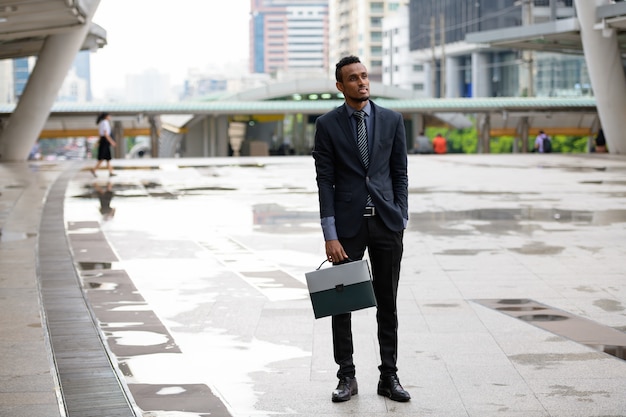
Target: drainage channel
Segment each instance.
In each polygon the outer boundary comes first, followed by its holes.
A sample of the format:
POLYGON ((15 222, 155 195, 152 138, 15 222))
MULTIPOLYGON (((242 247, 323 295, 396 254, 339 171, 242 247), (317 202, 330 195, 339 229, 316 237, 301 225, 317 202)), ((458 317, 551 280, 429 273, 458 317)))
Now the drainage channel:
POLYGON ((626 333, 618 330, 546 305, 530 299, 478 299, 474 302, 534 325, 538 327, 621 359, 626 361, 626 333))

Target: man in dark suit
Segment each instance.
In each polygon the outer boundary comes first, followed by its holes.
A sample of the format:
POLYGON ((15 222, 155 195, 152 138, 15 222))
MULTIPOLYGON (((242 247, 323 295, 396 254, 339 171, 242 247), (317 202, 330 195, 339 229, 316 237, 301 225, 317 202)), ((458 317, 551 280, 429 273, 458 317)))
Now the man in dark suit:
MULTIPOLYGON (((379 106, 370 101, 368 71, 356 56, 347 56, 336 64, 336 86, 345 98, 345 104, 317 118, 313 154, 316 169, 321 221, 325 240, 326 255, 333 264, 362 259, 367 248, 372 268, 373 284, 377 302, 378 338, 381 358, 378 394, 396 401, 410 401, 410 395, 400 384, 397 373, 398 324, 396 302, 403 246, 403 235, 408 219, 408 187, 406 139, 403 118, 399 113, 379 106), (359 148, 359 139, 368 143, 359 148)), ((332 394, 332 402, 348 401, 358 390, 353 359, 353 346, 351 326, 351 313, 332 316, 332 327, 334 358, 339 367, 337 374, 339 382, 332 394)))

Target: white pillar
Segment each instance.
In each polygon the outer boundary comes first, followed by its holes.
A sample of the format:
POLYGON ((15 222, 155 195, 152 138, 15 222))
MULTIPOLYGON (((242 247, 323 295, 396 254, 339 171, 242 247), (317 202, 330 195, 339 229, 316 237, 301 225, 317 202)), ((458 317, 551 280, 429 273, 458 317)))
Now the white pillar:
POLYGON ((490 71, 488 55, 484 53, 472 53, 472 97, 490 97, 491 95, 490 71))
POLYGON ((446 98, 453 98, 462 97, 461 84, 461 75, 459 67, 459 58, 455 57, 446 57, 446 98))
POLYGON ((585 58, 595 96, 598 113, 606 138, 610 154, 626 154, 626 138, 623 134, 626 130, 626 118, 624 114, 626 107, 626 80, 619 47, 615 31, 607 29, 594 29, 596 22, 595 15, 597 6, 609 4, 610 0, 574 0, 581 28, 581 36, 585 58))
POLYGON ((0 161, 25 161, 32 147, 36 142, 49 116, 51 108, 55 100, 59 90, 76 56, 84 42, 90 26, 92 18, 100 1, 95 0, 88 5, 92 8, 87 11, 86 22, 73 30, 47 37, 38 56, 37 61, 22 95, 4 130, 0 135, 0 161))
POLYGON ((245 138, 246 130, 246 124, 241 122, 230 122, 228 129, 229 142, 233 151, 233 156, 237 157, 241 156, 241 147, 245 138))
POLYGON ((424 90, 426 97, 434 98, 436 93, 433 89, 432 70, 431 72, 432 64, 430 63, 425 63, 424 66, 425 81, 424 84, 424 90))
POLYGON ((412 147, 415 148, 415 143, 417 139, 418 135, 422 134, 425 129, 425 122, 423 114, 416 113, 412 113, 411 116, 412 125, 411 140, 412 147))

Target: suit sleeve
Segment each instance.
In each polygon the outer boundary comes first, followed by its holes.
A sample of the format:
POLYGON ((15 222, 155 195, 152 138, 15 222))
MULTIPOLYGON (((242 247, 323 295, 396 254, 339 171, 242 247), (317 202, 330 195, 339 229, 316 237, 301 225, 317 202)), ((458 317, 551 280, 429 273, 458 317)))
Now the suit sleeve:
POLYGON ((400 207, 403 219, 408 220, 408 167, 406 141, 406 135, 402 116, 398 114, 392 152, 390 158, 390 172, 394 193, 395 203, 400 207))
POLYGON ((332 141, 327 128, 327 123, 324 123, 325 117, 320 117, 316 122, 314 148, 312 154, 315 162, 316 174, 316 180, 318 188, 318 193, 321 218, 334 217, 335 215, 334 199, 335 181, 335 166, 334 161, 335 155, 332 141))

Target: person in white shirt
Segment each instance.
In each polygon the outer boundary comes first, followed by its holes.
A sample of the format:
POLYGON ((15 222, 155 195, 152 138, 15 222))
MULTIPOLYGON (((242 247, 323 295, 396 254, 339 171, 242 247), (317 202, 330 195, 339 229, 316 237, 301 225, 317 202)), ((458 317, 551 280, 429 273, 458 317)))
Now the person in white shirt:
POLYGON ((98 115, 96 122, 98 126, 99 134, 100 138, 98 144, 98 155, 97 157, 98 161, 94 167, 89 170, 95 178, 97 175, 95 170, 99 169, 103 162, 105 162, 110 176, 115 176, 111 162, 112 156, 111 151, 111 147, 115 147, 116 143, 111 134, 111 126, 110 119, 111 117, 109 113, 103 112, 98 115))

